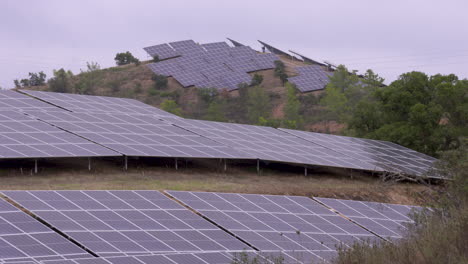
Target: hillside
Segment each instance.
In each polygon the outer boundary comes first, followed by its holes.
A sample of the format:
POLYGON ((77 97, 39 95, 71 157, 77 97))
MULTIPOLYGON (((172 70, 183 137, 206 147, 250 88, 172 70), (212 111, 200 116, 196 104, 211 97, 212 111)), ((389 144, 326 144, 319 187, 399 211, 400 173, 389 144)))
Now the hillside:
MULTIPOLYGON (((137 65, 131 64, 103 69, 95 69, 82 72, 69 78, 69 85, 68 92, 96 95, 131 98, 141 101, 153 106, 160 107, 165 100, 174 100, 182 110, 182 115, 187 118, 212 119, 207 114, 209 110, 209 105, 201 99, 199 89, 192 87, 183 87, 172 77, 167 77, 167 87, 159 88, 153 79, 154 75, 146 65, 152 61, 146 61, 137 65)), ((305 118, 304 128, 311 131, 337 133, 342 129, 343 125, 338 123, 324 113, 323 107, 317 104, 323 91, 313 91, 315 92, 304 93, 296 92, 301 104, 301 112, 305 118)), ((263 89, 268 96, 271 106, 270 115, 272 119, 284 119, 284 109, 287 99, 287 90, 280 78, 275 76, 274 69, 251 72, 252 77, 256 74, 262 76, 263 80, 259 86, 263 89)), ((291 59, 285 56, 279 56, 284 64, 286 73, 291 77, 298 74, 294 67, 307 65, 306 63, 291 59)), ((238 105, 239 90, 232 91, 220 91, 217 97, 228 100, 227 109, 234 109, 229 105, 238 105)), ((244 116, 233 116, 228 114, 227 120, 216 120, 220 121, 228 121, 247 124, 252 123, 244 116)), ((34 86, 24 87, 24 89, 47 91, 53 91, 48 84, 41 86, 34 86)))

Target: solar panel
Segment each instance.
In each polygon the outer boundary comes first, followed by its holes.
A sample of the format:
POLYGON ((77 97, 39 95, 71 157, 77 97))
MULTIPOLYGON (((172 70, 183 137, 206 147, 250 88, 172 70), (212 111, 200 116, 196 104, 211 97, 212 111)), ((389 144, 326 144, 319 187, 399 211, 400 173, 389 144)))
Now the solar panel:
POLYGON ((42 110, 61 111, 58 107, 51 105, 15 91, 9 90, 0 90, 0 111, 23 110, 31 110, 33 111, 42 110))
POLYGON ((147 114, 165 117, 175 117, 177 116, 133 99, 100 96, 96 96, 73 94, 60 93, 36 91, 22 91, 30 95, 73 112, 98 113, 113 113, 136 114, 147 114))
POLYGON ((281 55, 292 56, 286 52, 283 51, 268 44, 259 40, 258 41, 272 53, 279 55, 281 55))
POLYGON ((325 147, 357 160, 361 160, 379 167, 388 172, 401 173, 412 175, 423 175, 430 172, 436 159, 426 155, 404 147, 391 142, 358 138, 348 137, 317 133, 303 131, 284 129, 279 129, 283 131, 325 147))
POLYGON ((173 191, 165 191, 169 194, 212 221, 241 239, 255 248, 262 251, 307 251, 319 257, 321 255, 313 252, 327 252, 323 254, 333 255, 338 245, 343 244, 348 246, 357 241, 378 240, 380 239, 366 230, 336 214, 313 200, 306 197, 270 195, 218 193, 173 191))
POLYGON ((225 50, 232 48, 225 42, 213 42, 215 43, 210 43, 202 44, 202 47, 206 49, 208 51, 225 50))
POLYGON ((214 141, 203 137, 175 126, 149 115, 100 114, 77 113, 63 112, 35 112, 30 114, 49 123, 123 154, 127 156, 175 157, 200 158, 218 158, 241 159, 250 157, 245 153, 238 151, 214 141))
POLYGON ((178 52, 179 52, 183 55, 197 53, 202 53, 204 52, 203 48, 192 40, 183 40, 185 41, 170 42, 169 45, 173 48, 178 52))
POLYGON ((236 47, 237 47, 246 46, 242 44, 241 43, 236 41, 229 38, 226 38, 236 47))
POLYGON ((157 55, 160 60, 176 57, 181 55, 180 53, 176 51, 171 47, 167 44, 158 44, 160 45, 156 45, 144 48, 145 51, 152 57, 156 56, 157 55))
POLYGON ((325 89, 326 86, 329 82, 329 78, 333 73, 327 71, 322 68, 322 66, 316 65, 310 65, 308 66, 298 67, 295 69, 299 72, 299 76, 291 77, 288 78, 288 81, 296 85, 297 88, 302 92, 307 92, 325 89))
POLYGON ((61 157, 83 157, 106 156, 120 156, 120 154, 82 138, 69 133, 46 123, 34 119, 21 113, 12 111, 0 111, 0 158, 39 158, 52 157, 56 158, 61 157))
POLYGON ((407 229, 408 224, 413 223, 409 215, 416 210, 420 210, 420 207, 381 203, 346 200, 323 198, 314 198, 317 200, 330 207, 371 231, 380 236, 385 238, 396 239, 403 237, 407 229))
POLYGON ((7 202, 0 199, 0 262, 21 262, 25 263, 29 261, 52 259, 80 258, 93 257, 83 250, 38 221, 7 202))
POLYGON ((347 156, 329 149, 302 139, 274 128, 258 126, 206 121, 185 119, 176 119, 172 120, 166 119, 168 121, 187 130, 231 147, 239 151, 245 152, 258 159, 265 160, 291 163, 317 165, 334 167, 351 168, 366 170, 381 170, 375 166, 347 156))
POLYGON ((153 255, 133 256, 117 257, 99 258, 76 260, 69 260, 65 262, 49 261, 44 262, 44 264, 110 264, 135 264, 133 263, 144 264, 231 264, 234 257, 230 253, 224 252, 206 252, 208 253, 203 253, 161 254, 153 255))
POLYGON ((157 191, 3 191, 5 195, 27 209, 91 251, 102 257, 121 256, 140 254, 190 252, 223 251, 239 251, 250 248, 246 245, 209 222, 203 219, 157 191))
POLYGON ((279 59, 275 54, 259 54, 254 50, 247 46, 242 46, 230 47, 226 42, 216 42, 199 45, 192 40, 185 41, 171 42, 170 46, 183 55, 179 57, 147 65, 154 73, 166 76, 173 76, 183 87, 195 86, 201 88, 205 87, 223 89, 233 90, 237 89, 240 83, 250 83, 252 79, 248 72, 275 68, 274 61, 279 59))

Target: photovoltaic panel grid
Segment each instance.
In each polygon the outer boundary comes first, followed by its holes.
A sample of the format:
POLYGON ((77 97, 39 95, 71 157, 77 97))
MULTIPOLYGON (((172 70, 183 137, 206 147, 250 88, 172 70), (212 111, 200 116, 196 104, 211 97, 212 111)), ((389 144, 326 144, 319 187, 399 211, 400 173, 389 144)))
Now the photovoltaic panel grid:
POLYGON ((280 58, 273 54, 259 54, 254 50, 247 46, 230 47, 227 43, 223 42, 208 43, 199 45, 192 40, 186 40, 184 41, 172 42, 168 44, 176 51, 183 55, 182 56, 159 62, 148 64, 148 66, 155 74, 174 77, 183 87, 195 86, 201 88, 215 88, 233 90, 238 89, 239 84, 244 83, 250 83, 252 79, 248 72, 274 68, 274 62, 280 58))
POLYGON ((57 107, 38 100, 29 96, 20 93, 15 91, 9 90, 0 90, 0 111, 5 111, 5 110, 9 111, 13 110, 17 111, 22 110, 33 110, 31 111, 44 110, 59 111, 61 110, 57 107))
POLYGON ((116 257, 98 258, 80 259, 63 261, 44 261, 43 264, 221 264, 244 263, 243 261, 246 257, 250 262, 248 263, 277 264, 281 258, 281 264, 303 264, 322 263, 323 259, 307 251, 301 252, 293 252, 289 251, 279 252, 217 252, 195 253, 169 254, 146 255, 140 256, 130 256, 116 257))
POLYGON ((128 156, 176 157, 199 158, 220 158, 241 159, 251 157, 247 154, 236 150, 178 127, 149 115, 100 114, 61 112, 35 112, 30 114, 41 120, 52 124, 65 130, 85 138, 91 141, 128 156))
POLYGON ((151 46, 149 47, 145 47, 144 49, 150 56, 155 57, 153 56, 158 56, 158 59, 162 60, 179 56, 181 55, 181 53, 176 51, 171 47, 167 44, 160 44, 158 45, 151 46))
POLYGON ((379 238, 366 230, 340 216, 318 203, 306 197, 247 194, 213 193, 201 192, 165 191, 169 194, 212 221, 241 239, 255 248, 262 251, 307 251, 319 257, 328 259, 335 255, 336 246, 340 244, 349 245, 356 241, 379 240, 379 238))
POLYGON ((410 214, 423 208, 422 207, 391 204, 359 201, 345 200, 325 198, 314 198, 317 200, 340 213, 362 226, 383 238, 397 239, 403 237, 403 236, 407 230, 407 226, 413 222, 410 217, 410 214))
POLYGON ((308 92, 313 91, 320 90, 324 89, 329 82, 329 77, 334 73, 324 70, 323 66, 315 65, 309 65, 307 66, 297 67, 296 69, 299 73, 299 75, 294 77, 288 77, 288 81, 296 85, 297 88, 302 92, 308 92))
POLYGON ((157 191, 3 191, 4 195, 11 199, 68 236, 81 245, 101 257, 122 256, 162 253, 225 251, 233 251, 252 250, 248 246, 219 228, 157 191))
POLYGON ((380 169, 375 166, 347 156, 329 149, 302 139, 274 128, 258 126, 197 120, 183 119, 166 119, 167 121, 185 129, 243 152, 248 153, 254 158, 262 160, 315 165, 335 167, 352 168, 375 171, 380 169))
POLYGON ((36 91, 29 91, 23 90, 23 92, 39 99, 73 112, 94 113, 110 113, 133 114, 145 114, 163 117, 177 117, 177 116, 133 99, 100 96, 96 96, 73 94, 48 92, 36 91))
POLYGON ((12 111, 0 111, 0 158, 35 158, 58 157, 83 157, 106 156, 120 156, 120 154, 53 126, 41 121, 35 119, 20 112, 12 111))
MULTIPOLYGON (((388 172, 399 173, 403 173, 409 175, 423 175, 429 172, 433 169, 433 165, 436 159, 422 153, 412 150, 391 142, 333 135, 286 129, 279 129, 306 140, 320 145, 352 158, 361 160, 379 167, 388 172)), ((438 176, 428 175, 430 177, 436 177, 438 176)))
POLYGON ((93 257, 91 255, 68 240, 58 234, 51 229, 7 202, 0 199, 0 263, 23 262, 38 260, 45 260, 77 258, 93 257))

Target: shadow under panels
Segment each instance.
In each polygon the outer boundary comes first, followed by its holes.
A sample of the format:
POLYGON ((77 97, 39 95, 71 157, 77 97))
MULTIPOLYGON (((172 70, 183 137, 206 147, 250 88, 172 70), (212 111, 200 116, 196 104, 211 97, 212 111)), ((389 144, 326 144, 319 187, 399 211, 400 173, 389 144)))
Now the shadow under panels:
POLYGON ((219 228, 166 196, 156 191, 3 191, 3 194, 89 250, 101 257, 143 255, 162 253, 170 253, 228 251, 234 251, 253 250, 248 246, 219 228))
POLYGON ((55 260, 60 260, 78 258, 88 258, 93 256, 68 240, 61 236, 51 229, 38 221, 7 202, 0 199, 0 263, 29 263, 26 261, 55 260))
MULTIPOLYGON (((437 159, 391 142, 385 141, 357 138, 333 135, 303 131, 286 129, 279 128, 279 130, 340 153, 351 158, 365 162, 381 168, 385 171, 389 172, 402 173, 410 175, 424 175, 432 172, 434 163, 437 159)), ((432 177, 430 173, 428 176, 432 177)))
POLYGON ((186 119, 164 119, 177 126, 185 129, 233 148, 239 151, 245 152, 256 158, 261 160, 300 164, 326 166, 330 167, 351 168, 372 171, 382 171, 379 167, 353 158, 327 148, 274 128, 259 126, 196 120, 186 119))
POLYGON ((27 112, 39 119, 96 143, 116 151, 127 156, 174 157, 189 158, 215 158, 244 159, 253 158, 248 154, 234 149, 170 124, 150 115, 133 115, 119 114, 97 113, 93 114, 89 113, 53 112, 27 112))

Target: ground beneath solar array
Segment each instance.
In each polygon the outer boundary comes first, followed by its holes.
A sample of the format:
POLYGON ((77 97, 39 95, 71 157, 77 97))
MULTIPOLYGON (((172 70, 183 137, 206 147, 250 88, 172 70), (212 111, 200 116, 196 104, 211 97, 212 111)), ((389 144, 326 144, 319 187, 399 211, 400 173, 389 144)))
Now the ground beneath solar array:
POLYGON ((14 190, 27 189, 44 190, 53 189, 57 190, 80 189, 86 190, 95 189, 110 189, 141 190, 145 189, 160 190, 178 190, 268 194, 313 196, 404 204, 421 205, 421 197, 430 191, 426 186, 409 183, 382 183, 376 176, 353 172, 353 178, 349 177, 349 171, 309 170, 309 175, 304 177, 302 168, 267 168, 263 166, 261 173, 257 174, 254 165, 242 166, 228 166, 228 171, 224 172, 221 167, 217 169, 215 164, 190 164, 186 168, 182 163, 176 171, 171 163, 154 165, 137 165, 130 163, 129 171, 124 171, 119 164, 114 161, 93 161, 92 170, 87 171, 87 161, 83 160, 79 164, 75 161, 51 163, 40 162, 39 174, 32 174, 30 164, 23 165, 22 174, 19 166, 11 166, 7 169, 0 165, 0 190, 14 190))

